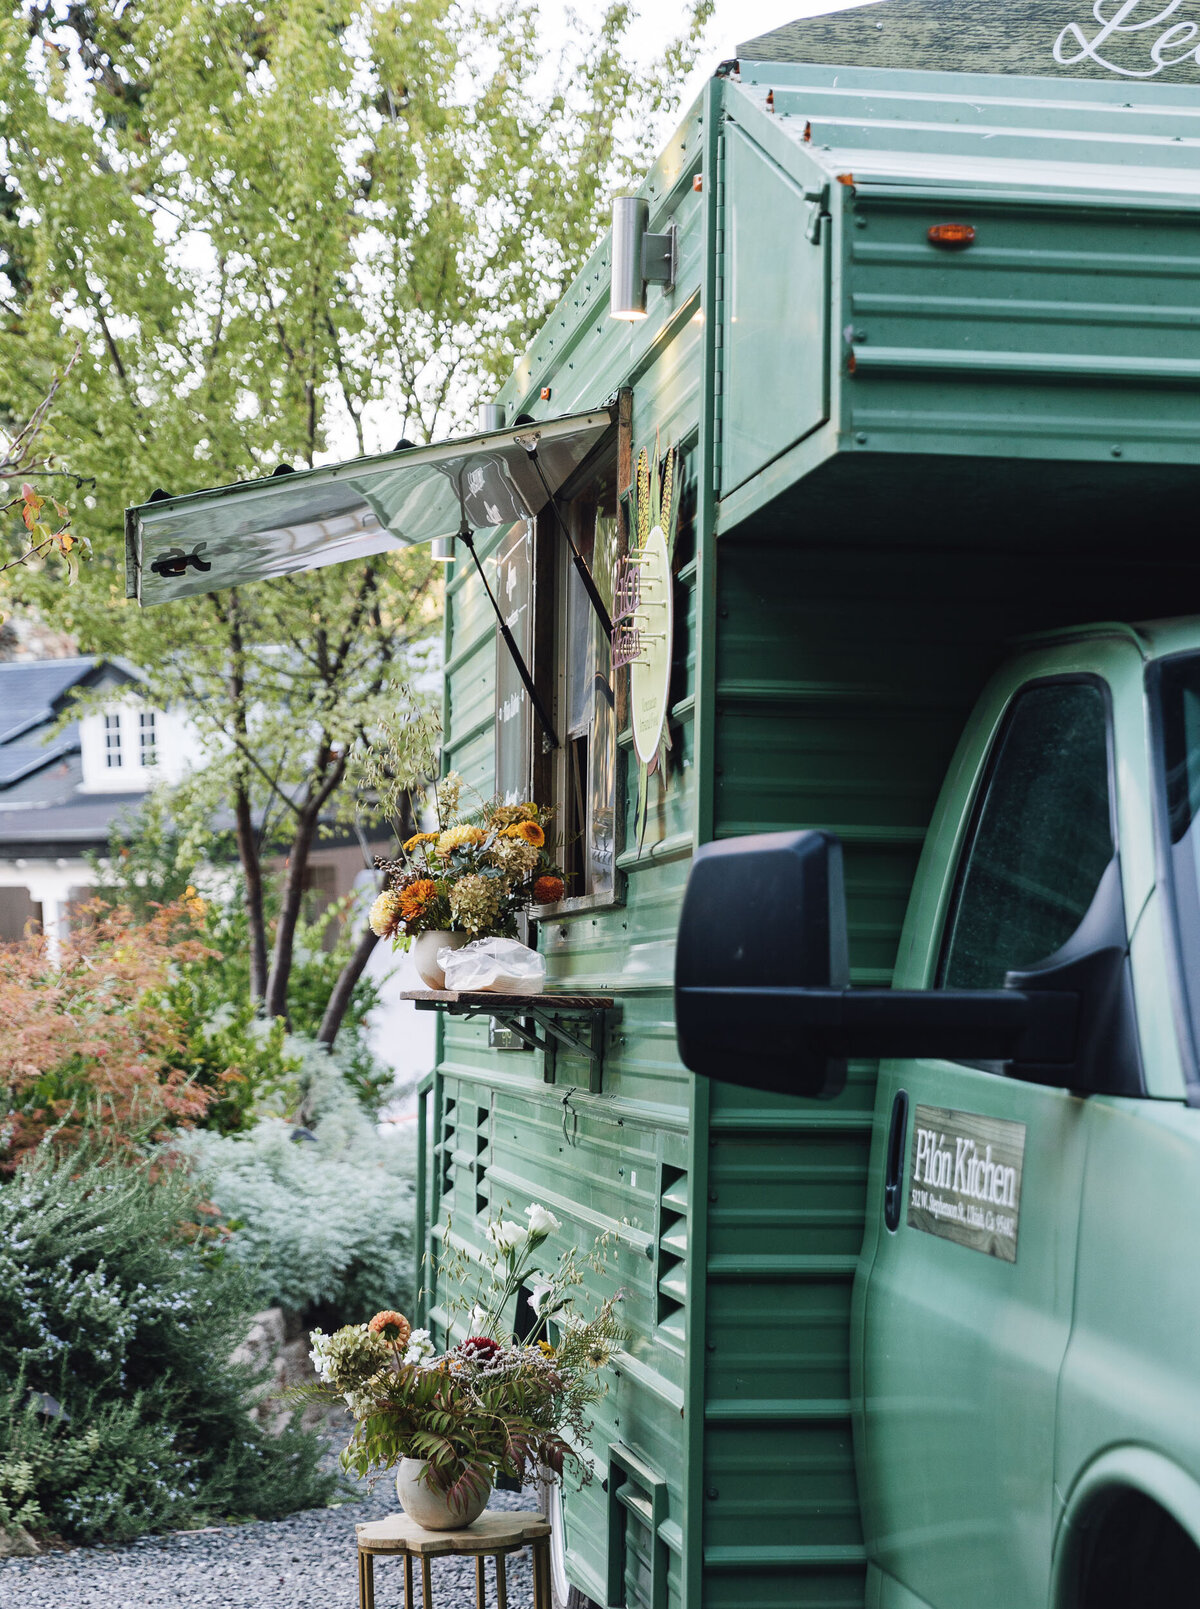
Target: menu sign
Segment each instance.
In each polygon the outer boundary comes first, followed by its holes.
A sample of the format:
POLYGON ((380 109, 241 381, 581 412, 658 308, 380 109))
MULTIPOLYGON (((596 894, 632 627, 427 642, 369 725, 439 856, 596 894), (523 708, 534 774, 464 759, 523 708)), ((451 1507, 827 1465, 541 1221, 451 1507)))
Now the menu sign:
POLYGON ((920 1105, 915 1108, 910 1171, 910 1187, 907 1225, 1011 1263, 1016 1263, 1026 1125, 977 1114, 920 1105))
POLYGON ((739 56, 745 61, 792 61, 834 65, 929 69, 985 73, 1200 84, 1200 0, 872 0, 853 9, 794 22, 739 46, 739 56))

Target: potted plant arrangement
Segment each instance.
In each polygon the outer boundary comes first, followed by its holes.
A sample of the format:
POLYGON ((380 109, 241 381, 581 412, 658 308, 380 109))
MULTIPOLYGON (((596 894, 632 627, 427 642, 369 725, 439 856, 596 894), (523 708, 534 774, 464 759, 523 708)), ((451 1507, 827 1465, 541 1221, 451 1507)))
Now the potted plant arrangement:
POLYGON ((535 1203, 526 1210, 526 1224, 501 1216, 488 1225, 489 1254, 484 1260, 484 1289, 469 1307, 462 1296, 450 1308, 466 1315, 471 1333, 458 1344, 439 1352, 428 1330, 413 1330, 403 1314, 385 1310, 363 1324, 347 1325, 331 1336, 313 1330, 311 1357, 321 1383, 288 1393, 295 1400, 344 1400, 354 1415, 354 1429, 341 1458, 343 1468, 365 1477, 395 1467, 398 1499, 407 1514, 429 1530, 467 1527, 483 1511, 498 1473, 522 1481, 572 1471, 582 1486, 592 1478, 586 1447, 589 1407, 604 1393, 600 1374, 624 1334, 616 1316, 617 1295, 588 1317, 578 1310, 577 1293, 585 1278, 576 1251, 564 1252, 549 1273, 536 1271, 533 1261, 550 1234, 561 1227, 554 1215, 535 1203), (524 1284, 537 1318, 532 1333, 518 1339, 504 1325, 503 1314, 524 1284))
POLYGON ((517 962, 533 953, 516 944, 516 917, 532 906, 556 902, 564 893, 563 876, 546 849, 547 812, 535 803, 506 804, 488 801, 473 811, 460 809, 461 779, 453 772, 438 785, 438 831, 416 833, 403 844, 401 858, 375 862, 385 874, 386 886, 372 905, 369 924, 379 937, 393 939, 393 948, 411 946, 414 964, 423 981, 434 990, 447 986, 439 953, 490 940, 508 940, 512 949, 495 952, 517 962))

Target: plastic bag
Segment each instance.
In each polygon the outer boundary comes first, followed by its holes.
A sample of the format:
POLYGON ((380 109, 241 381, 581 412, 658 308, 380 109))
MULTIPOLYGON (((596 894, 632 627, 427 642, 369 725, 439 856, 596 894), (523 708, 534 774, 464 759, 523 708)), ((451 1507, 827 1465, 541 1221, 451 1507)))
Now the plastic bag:
POLYGON ((545 984, 546 966, 544 955, 511 939, 491 937, 472 941, 459 949, 441 948, 437 953, 437 962, 445 974, 445 988, 457 991, 490 991, 499 993, 528 994, 542 993, 545 984))

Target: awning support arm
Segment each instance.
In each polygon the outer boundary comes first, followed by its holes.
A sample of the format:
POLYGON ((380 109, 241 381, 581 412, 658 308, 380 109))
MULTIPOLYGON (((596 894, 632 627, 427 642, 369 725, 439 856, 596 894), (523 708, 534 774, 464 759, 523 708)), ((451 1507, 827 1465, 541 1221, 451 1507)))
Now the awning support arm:
POLYGON ((576 570, 607 638, 611 640, 613 632, 612 620, 596 586, 595 581, 572 536, 542 471, 535 443, 532 447, 525 448, 538 475, 557 524, 570 549, 576 570))
POLYGON ((458 535, 470 553, 496 617, 500 633, 542 725, 545 736, 549 739, 551 748, 559 748, 559 742, 550 719, 536 689, 532 676, 507 624, 500 606, 493 592, 474 544, 474 534, 465 521, 458 535))

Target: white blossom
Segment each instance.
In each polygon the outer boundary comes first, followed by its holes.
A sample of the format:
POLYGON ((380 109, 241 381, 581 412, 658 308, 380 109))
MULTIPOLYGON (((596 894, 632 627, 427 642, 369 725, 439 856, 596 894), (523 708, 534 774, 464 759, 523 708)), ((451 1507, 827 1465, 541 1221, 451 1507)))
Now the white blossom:
POLYGON ((561 1223, 553 1213, 537 1203, 533 1203, 526 1210, 526 1215, 529 1220, 529 1235, 543 1238, 562 1227, 561 1223))
POLYGON ((530 1281, 528 1289, 529 1293, 529 1302, 533 1311, 539 1318, 543 1316, 543 1305, 548 1297, 556 1288, 554 1282, 539 1276, 530 1281))
POLYGON ((529 1232, 524 1226, 502 1219, 498 1219, 487 1227, 487 1237, 499 1251, 509 1256, 515 1253, 528 1239, 529 1232))

